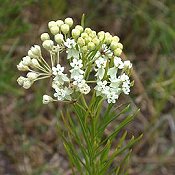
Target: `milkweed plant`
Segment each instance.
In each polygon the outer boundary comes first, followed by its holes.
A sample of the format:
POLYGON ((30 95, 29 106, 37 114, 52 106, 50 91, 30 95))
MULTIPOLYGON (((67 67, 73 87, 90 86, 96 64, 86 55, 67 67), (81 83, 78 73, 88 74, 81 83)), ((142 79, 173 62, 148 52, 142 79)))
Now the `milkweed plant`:
POLYGON ((26 76, 20 76, 17 80, 18 84, 28 90, 36 81, 48 78, 51 79, 51 93, 43 95, 43 105, 54 102, 59 103, 65 103, 65 110, 60 112, 60 120, 63 120, 64 127, 57 127, 61 137, 70 162, 70 166, 72 170, 72 174, 90 175, 127 174, 128 169, 126 165, 130 156, 132 146, 141 138, 139 137, 136 138, 132 137, 128 139, 127 133, 123 128, 134 119, 134 115, 128 115, 129 105, 118 107, 115 104, 121 94, 129 95, 131 87, 133 83, 130 78, 132 67, 130 60, 122 60, 121 56, 123 47, 118 36, 112 36, 109 32, 99 31, 98 33, 90 28, 84 28, 84 15, 80 25, 73 26, 73 18, 67 18, 64 20, 51 21, 48 23, 49 33, 45 33, 41 34, 42 48, 48 52, 50 60, 43 58, 41 46, 37 45, 32 46, 28 52, 27 56, 23 57, 17 66, 18 70, 26 72, 26 76), (115 125, 111 132, 106 132, 113 122, 115 125), (124 116, 120 122, 115 121, 120 115, 124 116), (67 63, 65 67, 60 63, 67 63))

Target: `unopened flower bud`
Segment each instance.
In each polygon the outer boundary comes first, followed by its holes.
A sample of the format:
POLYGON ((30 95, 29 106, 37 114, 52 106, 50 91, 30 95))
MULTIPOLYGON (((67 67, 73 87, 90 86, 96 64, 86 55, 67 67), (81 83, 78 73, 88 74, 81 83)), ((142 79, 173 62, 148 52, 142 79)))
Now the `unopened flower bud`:
POLYGON ((55 37, 55 41, 59 44, 61 44, 63 41, 63 35, 61 34, 56 34, 55 37))
POLYGON ((32 46, 30 50, 32 51, 33 55, 34 55, 38 56, 36 57, 41 56, 41 49, 39 45, 35 45, 33 46, 32 46))
POLYGON ((100 31, 98 34, 98 37, 100 41, 103 41, 105 38, 105 32, 104 31, 100 31))
POLYGON ((88 45, 88 49, 90 50, 94 50, 95 48, 95 44, 93 42, 89 42, 88 45))
POLYGON ((48 33, 44 33, 40 35, 42 36, 40 37, 42 41, 49 40, 50 40, 50 37, 48 33))
POLYGON ((80 31, 77 29, 73 29, 72 32, 72 36, 75 40, 76 39, 80 36, 80 31))
POLYGON ((26 56, 22 58, 22 64, 25 66, 29 66, 31 63, 31 58, 28 56, 26 56))
POLYGON ((121 43, 117 43, 117 47, 121 49, 122 50, 123 49, 123 45, 121 43))
POLYGON ((118 48, 117 44, 118 46, 118 42, 114 41, 112 41, 110 45, 110 47, 113 51, 114 50, 118 48))
POLYGON ((65 20, 65 24, 68 24, 70 28, 73 24, 73 19, 71 18, 66 18, 65 20))
POLYGON ((23 84, 26 79, 25 77, 21 76, 17 79, 18 84, 21 86, 23 86, 23 84))
POLYGON ((79 33, 82 33, 84 29, 83 28, 81 25, 77 25, 76 24, 75 29, 77 29, 81 32, 79 33))
POLYGON ((65 23, 61 20, 57 20, 56 23, 58 27, 59 27, 65 23))
POLYGON ((57 25, 58 24, 54 21, 50 21, 48 24, 49 29, 52 27, 57 25))
POLYGON ((92 32, 88 35, 92 38, 95 38, 97 36, 95 31, 90 31, 92 32))
POLYGON ((17 65, 17 69, 20 71, 28 71, 29 69, 29 67, 25 65, 24 66, 22 62, 21 62, 17 65))
POLYGON ((85 38, 89 37, 88 34, 83 32, 82 34, 81 32, 81 37, 85 39, 85 38))
POLYGON ((122 52, 123 51, 119 48, 118 48, 114 50, 114 55, 116 56, 120 56, 122 52))
POLYGON ((92 38, 91 40, 91 36, 90 38, 89 36, 85 38, 85 42, 87 45, 90 41, 91 43, 92 38))
POLYGON ((47 104, 51 102, 53 102, 53 98, 47 95, 43 95, 43 104, 47 104))
POLYGON ((58 26, 54 26, 50 28, 51 33, 54 35, 58 34, 60 30, 58 26))
POLYGON ((82 52, 85 53, 88 51, 88 47, 87 46, 83 46, 82 48, 82 52))
POLYGON ((40 75, 37 73, 33 72, 29 72, 28 74, 27 72, 27 76, 29 80, 34 80, 40 75))
POLYGON ((100 44, 100 40, 97 38, 95 38, 91 41, 97 46, 100 44))
POLYGON ((70 28, 68 24, 65 24, 61 25, 61 31, 65 34, 67 34, 69 32, 70 28))
POLYGON ((32 64, 32 66, 38 68, 36 67, 40 67, 40 65, 37 59, 36 60, 35 58, 31 60, 32 64))
POLYGON ((108 32, 106 32, 105 35, 105 43, 107 44, 111 44, 112 39, 112 35, 108 32))
POLYGON ((85 28, 85 32, 88 34, 89 34, 93 31, 89 28, 85 28))
POLYGON ((118 41, 120 40, 118 36, 114 36, 113 38, 112 36, 112 41, 120 42, 118 41))
POLYGON ((54 44, 55 43, 51 40, 45 40, 42 45, 46 50, 51 50, 53 48, 54 44))
POLYGON ((81 37, 79 37, 77 41, 77 44, 81 47, 85 45, 85 40, 81 37))
POLYGON ((25 79, 24 83, 23 81, 23 88, 28 89, 30 88, 33 83, 33 82, 28 79, 25 79))
POLYGON ((32 50, 29 50, 28 52, 28 56, 32 58, 38 58, 38 56, 34 54, 33 54, 32 50))

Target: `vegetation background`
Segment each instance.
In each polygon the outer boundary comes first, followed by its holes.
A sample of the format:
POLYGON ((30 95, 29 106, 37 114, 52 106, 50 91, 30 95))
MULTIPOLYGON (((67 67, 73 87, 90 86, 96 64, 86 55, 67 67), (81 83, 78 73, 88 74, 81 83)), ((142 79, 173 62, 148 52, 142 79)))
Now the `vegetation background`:
POLYGON ((136 81, 130 98, 122 97, 122 102, 131 102, 133 110, 139 107, 141 110, 134 122, 126 128, 129 133, 137 135, 143 132, 145 137, 135 146, 130 163, 129 175, 175 175, 175 0, 169 0, 74 0, 0 0, 0 175, 54 175, 71 174, 65 152, 59 136, 56 129, 57 115, 59 118, 59 109, 63 108, 62 104, 42 105, 42 94, 49 90, 48 82, 44 81, 34 85, 30 90, 26 91, 17 85, 16 80, 19 75, 16 66, 22 57, 26 55, 27 51, 32 44, 41 43, 39 35, 47 30, 47 23, 51 20, 63 19, 66 17, 73 17, 77 24, 80 20, 82 13, 86 13, 86 25, 98 31, 103 30, 119 36, 124 46, 124 52, 127 58, 131 60, 134 66, 133 79, 136 81))

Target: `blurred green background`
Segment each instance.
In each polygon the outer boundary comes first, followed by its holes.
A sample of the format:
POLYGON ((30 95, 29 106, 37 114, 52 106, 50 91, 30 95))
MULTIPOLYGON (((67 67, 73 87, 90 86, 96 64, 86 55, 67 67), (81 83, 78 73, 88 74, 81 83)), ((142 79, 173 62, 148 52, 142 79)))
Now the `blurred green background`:
POLYGON ((119 36, 124 46, 124 52, 127 58, 131 60, 134 66, 133 78, 136 84, 132 90, 131 97, 123 99, 131 102, 133 109, 140 108, 141 110, 136 119, 127 129, 132 134, 144 133, 144 137, 134 148, 130 165, 129 175, 175 175, 175 0, 72 0, 0 0, 0 175, 23 175, 27 174, 32 175, 67 175, 71 174, 69 168, 65 153, 59 136, 56 130, 57 115, 62 107, 60 104, 48 105, 42 105, 42 95, 48 91, 47 85, 47 81, 36 83, 30 90, 26 91, 17 85, 16 80, 20 73, 17 71, 16 66, 20 59, 27 54, 27 50, 34 44, 41 44, 40 38, 40 34, 47 31, 47 25, 48 21, 72 17, 76 23, 80 22, 82 14, 86 13, 86 25, 98 31, 103 30, 119 36), (55 116, 55 110, 57 110, 57 114, 55 116))

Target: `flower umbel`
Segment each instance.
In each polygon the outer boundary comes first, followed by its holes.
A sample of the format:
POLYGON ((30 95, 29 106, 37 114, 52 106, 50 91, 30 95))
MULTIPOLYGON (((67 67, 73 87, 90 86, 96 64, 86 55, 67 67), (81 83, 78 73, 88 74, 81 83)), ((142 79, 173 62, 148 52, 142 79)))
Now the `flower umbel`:
POLYGON ((100 96, 107 100, 108 103, 115 103, 121 93, 128 95, 132 84, 129 77, 132 67, 131 61, 123 61, 120 57, 122 52, 123 46, 119 41, 119 36, 113 36, 108 32, 101 31, 97 33, 97 32, 89 28, 85 28, 80 25, 73 26, 73 22, 72 18, 66 18, 65 20, 49 21, 48 26, 50 33, 46 33, 41 34, 41 39, 43 48, 50 53, 50 64, 42 55, 42 50, 39 45, 35 45, 28 51, 28 55, 22 58, 21 62, 17 66, 18 70, 26 72, 26 77, 20 76, 17 81, 19 85, 23 86, 26 89, 30 88, 34 82, 41 79, 50 78, 52 79, 52 87, 55 91, 52 96, 44 95, 43 98, 43 103, 46 104, 53 101, 74 101, 78 95, 91 93, 90 92, 95 90, 96 96, 100 96), (63 59, 68 62, 68 67, 64 68, 61 64, 63 61, 62 52, 67 53, 67 59, 63 59), (54 37, 50 37, 51 33, 54 37), (96 84, 91 86, 91 83, 96 84), (54 38, 54 40, 50 39, 54 38))

